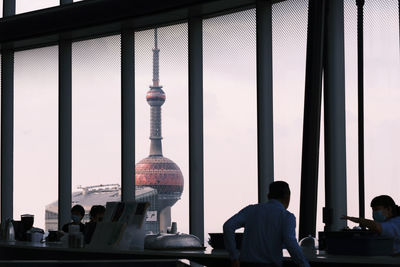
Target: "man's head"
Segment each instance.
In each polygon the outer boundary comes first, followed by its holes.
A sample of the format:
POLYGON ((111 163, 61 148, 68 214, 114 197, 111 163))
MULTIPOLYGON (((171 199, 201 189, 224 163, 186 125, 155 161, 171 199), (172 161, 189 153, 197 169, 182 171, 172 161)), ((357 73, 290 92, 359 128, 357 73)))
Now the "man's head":
POLYGON ((90 220, 93 222, 98 222, 102 221, 105 213, 105 207, 101 205, 93 205, 91 209, 89 214, 90 216, 90 220))
POLYGON ((74 223, 80 223, 80 222, 83 218, 85 214, 85 212, 84 208, 80 205, 74 205, 71 210, 71 218, 74 223))
POLYGON ((274 181, 276 182, 272 182, 269 186, 269 190, 268 199, 275 199, 281 202, 287 210, 290 202, 290 190, 289 186, 286 182, 282 181, 274 181))

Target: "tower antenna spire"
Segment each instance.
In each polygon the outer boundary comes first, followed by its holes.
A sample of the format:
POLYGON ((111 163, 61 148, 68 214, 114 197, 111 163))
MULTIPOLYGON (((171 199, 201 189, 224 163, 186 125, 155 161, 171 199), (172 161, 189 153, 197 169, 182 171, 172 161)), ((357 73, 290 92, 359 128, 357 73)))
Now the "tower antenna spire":
POLYGON ((153 86, 159 86, 159 52, 160 50, 158 48, 158 39, 157 28, 155 28, 154 33, 154 40, 153 59, 153 86))
POLYGON ((151 110, 150 126, 150 138, 151 142, 150 147, 150 156, 162 156, 162 146, 161 139, 162 141, 161 128, 161 106, 164 104, 166 97, 161 85, 159 85, 159 55, 160 49, 158 48, 158 44, 157 27, 154 30, 154 48, 152 49, 153 53, 153 83, 150 87, 150 89, 147 94, 146 98, 151 110))
POLYGON ((159 29, 155 28, 154 33, 154 37, 155 49, 159 48, 158 47, 158 36, 157 32, 158 30, 159 29))

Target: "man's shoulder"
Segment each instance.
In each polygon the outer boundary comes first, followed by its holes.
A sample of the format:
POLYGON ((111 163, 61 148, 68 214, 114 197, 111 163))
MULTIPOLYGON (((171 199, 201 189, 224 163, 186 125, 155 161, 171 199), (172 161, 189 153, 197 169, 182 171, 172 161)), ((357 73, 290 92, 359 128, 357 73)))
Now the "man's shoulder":
POLYGON ((397 227, 400 227, 400 216, 395 216, 397 217, 393 217, 386 221, 380 224, 382 225, 389 224, 393 225, 397 227))
POLYGON ((400 216, 397 216, 390 219, 390 220, 397 223, 400 223, 400 216))
POLYGON ((243 208, 246 209, 252 209, 260 207, 262 207, 263 203, 257 203, 253 204, 250 204, 243 208))
POLYGON ((296 218, 294 214, 287 210, 284 210, 283 213, 283 215, 287 220, 296 221, 296 218))
POLYGON ((285 209, 282 205, 278 205, 274 202, 270 201, 269 202, 261 203, 253 205, 249 205, 248 207, 252 206, 257 207, 259 207, 265 209, 270 209, 279 212, 284 216, 286 217, 295 219, 295 215, 289 211, 285 209))
POLYGON ((260 207, 260 204, 251 204, 249 205, 248 205, 241 210, 247 212, 253 210, 254 210, 260 207))
POLYGON ((295 219, 295 215, 289 211, 288 210, 284 210, 284 211, 287 216, 294 217, 295 219))

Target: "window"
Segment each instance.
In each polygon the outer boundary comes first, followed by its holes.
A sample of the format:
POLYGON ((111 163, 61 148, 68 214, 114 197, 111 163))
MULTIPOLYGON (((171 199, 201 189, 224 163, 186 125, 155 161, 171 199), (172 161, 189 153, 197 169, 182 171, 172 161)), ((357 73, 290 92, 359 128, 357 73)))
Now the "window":
POLYGON ((204 129, 204 193, 205 207, 204 216, 206 241, 210 232, 221 232, 223 223, 234 214, 247 205, 257 203, 257 144, 256 75, 256 24, 255 9, 244 11, 203 20, 203 45, 204 129))
MULTIPOLYGON (((364 124, 365 160, 365 214, 367 218, 372 218, 372 213, 370 207, 370 203, 373 197, 384 194, 392 196, 396 203, 400 201, 397 190, 400 185, 398 178, 400 170, 397 160, 397 152, 400 148, 400 143, 397 137, 400 133, 398 105, 400 98, 399 90, 400 78, 398 74, 400 70, 399 53, 399 32, 398 1, 382 1, 372 0, 365 2, 364 11, 364 124)), ((354 1, 347 0, 345 4, 346 86, 346 102, 348 173, 348 206, 349 214, 358 214, 358 194, 353 194, 358 191, 358 116, 357 110, 358 104, 357 95, 357 8, 354 1)))
POLYGON ((105 205, 107 201, 116 201, 120 199, 121 163, 121 88, 121 77, 120 70, 121 66, 120 53, 120 35, 99 38, 72 43, 72 193, 72 203, 83 205, 87 213, 93 204, 105 205), (85 196, 85 192, 95 193, 92 190, 105 191, 98 199, 93 193, 85 196), (90 202, 93 197, 94 204, 90 202))
MULTIPOLYGON (((158 191, 158 207, 152 212, 157 212, 157 220, 162 220, 160 216, 166 216, 169 225, 169 215, 172 221, 177 222, 179 232, 189 233, 189 200, 188 147, 188 40, 187 23, 141 31, 135 33, 135 74, 136 142, 136 185, 154 188, 158 191), (155 141, 162 136, 162 154, 150 149, 150 143, 155 141), (159 77, 153 75, 153 57, 158 58, 157 53, 159 57, 159 77), (155 103, 156 94, 163 94, 160 90, 164 91, 165 103, 155 103), (158 51, 154 50, 156 38, 158 51), (170 215, 167 207, 171 206, 170 215), (157 87, 158 83, 162 88, 157 87)), ((156 227, 151 231, 164 230, 156 227)), ((157 70, 157 65, 155 61, 154 65, 157 70)))
POLYGON ((58 62, 58 46, 42 48, 15 52, 14 91, 14 214, 14 219, 19 220, 19 215, 28 213, 35 215, 35 227, 45 228, 45 206, 57 199, 58 185, 58 62))
MULTIPOLYGON (((346 120, 346 140, 347 190, 347 208, 349 216, 358 216, 359 213, 358 180, 358 109, 357 58, 357 7, 355 1, 347 0, 344 4, 345 48, 345 68, 346 120)), ((353 224, 348 221, 349 227, 353 224)), ((369 215, 368 211, 365 215, 369 215)))
MULTIPOLYGON (((284 180, 289 183, 291 190, 291 201, 289 209, 299 219, 300 196, 302 151, 303 123, 305 79, 307 32, 308 14, 308 0, 303 0, 297 1, 293 0, 289 0, 273 4, 272 8, 273 32, 273 96, 274 100, 273 104, 274 124, 274 168, 275 180, 284 180)), ((319 185, 324 178, 324 173, 322 168, 319 169, 319 185)), ((324 199, 323 195, 319 195, 318 204, 324 199)), ((320 158, 324 155, 320 152, 320 158)), ((317 221, 322 223, 322 219, 317 221)), ((323 130, 320 135, 323 136, 323 130)), ((323 142, 320 147, 323 148, 323 142)))
POLYGON ((35 1, 29 0, 16 0, 16 14, 18 14, 37 10, 55 6, 59 5, 60 1, 58 0, 33 0, 35 1))

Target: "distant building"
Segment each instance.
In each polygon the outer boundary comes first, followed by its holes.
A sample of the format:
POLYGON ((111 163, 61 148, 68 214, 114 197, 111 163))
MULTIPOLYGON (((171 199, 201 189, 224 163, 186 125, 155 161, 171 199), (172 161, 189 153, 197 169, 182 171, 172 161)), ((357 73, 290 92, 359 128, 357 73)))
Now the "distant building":
MULTIPOLYGON (((72 205, 78 204, 83 206, 85 210, 85 215, 83 221, 85 222, 89 221, 89 211, 93 205, 106 205, 107 202, 118 202, 121 198, 121 189, 119 184, 105 184, 107 185, 102 185, 83 187, 78 187, 82 191, 72 192, 72 205)), ((158 199, 157 190, 150 187, 138 186, 136 188, 136 201, 150 202, 150 206, 147 212, 147 215, 145 223, 145 230, 155 233, 159 232, 159 225, 157 219, 157 197, 158 199)), ((56 201, 46 206, 45 215, 45 231, 58 229, 58 201, 56 201)))
MULTIPOLYGON (((171 160, 164 157, 162 152, 161 117, 161 107, 165 102, 166 96, 159 82, 159 55, 157 29, 154 29, 154 36, 153 63, 153 83, 147 93, 146 98, 151 110, 150 126, 150 151, 149 156, 137 163, 135 169, 136 200, 141 201, 149 201, 151 205, 148 211, 145 226, 146 230, 156 233, 161 232, 167 232, 167 227, 171 225, 171 208, 180 198, 183 191, 184 183, 182 172, 178 166, 171 160)), ((84 187, 81 192, 74 192, 72 196, 72 204, 79 204, 85 207, 86 214, 84 219, 87 220, 88 213, 92 205, 104 205, 110 201, 120 201, 120 186, 116 184, 114 185, 104 185, 84 187)), ((46 230, 53 229, 57 229, 58 202, 57 201, 46 206, 46 230)))
POLYGON ((135 184, 141 186, 148 186, 157 189, 158 195, 156 207, 159 215, 160 232, 167 232, 167 227, 171 225, 171 208, 180 198, 183 191, 184 183, 182 172, 178 166, 171 160, 164 157, 162 152, 161 115, 161 107, 166 100, 166 96, 159 82, 159 51, 158 46, 157 27, 154 31, 153 68, 153 83, 145 98, 150 106, 151 119, 150 122, 150 152, 148 157, 136 164, 135 171, 135 184))

